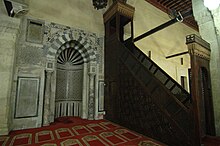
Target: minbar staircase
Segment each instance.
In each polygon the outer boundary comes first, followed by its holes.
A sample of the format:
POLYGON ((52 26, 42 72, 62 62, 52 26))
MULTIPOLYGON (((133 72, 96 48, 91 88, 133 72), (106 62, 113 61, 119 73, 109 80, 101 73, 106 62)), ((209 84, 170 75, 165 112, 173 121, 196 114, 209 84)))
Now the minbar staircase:
POLYGON ((122 53, 120 59, 121 63, 120 72, 120 95, 119 99, 121 108, 119 116, 120 121, 123 121, 122 125, 126 124, 128 127, 133 129, 142 134, 151 136, 151 137, 170 145, 175 145, 175 146, 184 144, 185 146, 193 144, 191 140, 193 131, 193 119, 190 107, 191 107, 190 96, 188 92, 184 89, 164 71, 155 63, 149 58, 131 42, 126 42, 125 45, 119 42, 118 41, 118 45, 122 49, 122 53), (127 103, 127 106, 122 104, 127 103), (130 116, 130 119, 125 120, 130 116))
MULTIPOLYGON (((149 72, 156 78, 158 79, 161 84, 163 84, 164 87, 182 104, 184 108, 189 108, 191 104, 190 105, 191 98, 189 93, 177 82, 171 77, 162 69, 145 54, 137 47, 132 43, 130 39, 129 40, 125 42, 125 46, 129 49, 129 51, 125 51, 128 57, 130 55, 136 58, 141 65, 143 67, 149 72)), ((136 72, 140 72, 136 69, 141 66, 139 65, 135 66, 135 65, 133 66, 137 68, 133 68, 136 72)), ((124 58, 128 59, 127 57, 124 58)))
POLYGON ((144 135, 151 137, 164 143, 170 146, 200 146, 202 143, 202 138, 206 135, 215 135, 214 122, 213 108, 211 95, 209 66, 210 45, 194 35, 189 36, 187 39, 187 43, 191 60, 191 95, 184 89, 162 69, 142 52, 133 42, 133 20, 134 8, 120 1, 116 1, 104 14, 105 32, 105 109, 106 113, 105 118, 109 120, 124 126, 144 135), (131 29, 131 37, 124 42, 124 26, 130 23, 131 29), (203 88, 201 88, 202 81, 205 82, 203 88), (205 109, 201 109, 201 105, 205 105, 205 109), (202 79, 197 77, 201 75, 202 79))

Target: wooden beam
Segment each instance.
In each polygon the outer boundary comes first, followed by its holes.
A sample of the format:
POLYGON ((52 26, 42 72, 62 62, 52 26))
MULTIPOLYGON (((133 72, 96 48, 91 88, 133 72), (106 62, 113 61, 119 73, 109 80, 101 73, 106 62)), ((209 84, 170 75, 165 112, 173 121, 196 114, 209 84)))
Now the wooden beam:
POLYGON ((183 52, 171 55, 166 57, 166 59, 172 58, 175 57, 186 54, 190 53, 187 51, 185 52, 183 52))
POLYGON ((154 33, 167 27, 177 22, 177 19, 175 18, 171 20, 155 28, 150 30, 150 31, 147 32, 142 34, 134 39, 134 42, 138 41, 154 33))
POLYGON ((135 38, 134 38, 133 42, 139 41, 140 40, 150 35, 163 29, 179 21, 184 19, 185 18, 190 17, 188 16, 192 16, 192 10, 188 11, 182 15, 181 14, 177 15, 174 19, 172 19, 169 21, 160 25, 155 28, 151 29, 152 30, 145 32, 147 33, 144 33, 139 36, 135 38))

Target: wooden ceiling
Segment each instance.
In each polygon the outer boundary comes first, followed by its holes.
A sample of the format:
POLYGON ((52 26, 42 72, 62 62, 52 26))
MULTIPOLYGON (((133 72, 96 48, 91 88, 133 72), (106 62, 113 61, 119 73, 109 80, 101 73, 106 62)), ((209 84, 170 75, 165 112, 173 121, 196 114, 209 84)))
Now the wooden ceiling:
MULTIPOLYGON (((187 11, 192 10, 192 0, 146 0, 146 1, 163 11, 168 14, 172 11, 175 10, 175 11, 183 13, 187 11)), ((194 18, 195 17, 192 16, 185 18, 183 22, 184 23, 194 29, 198 31, 198 27, 197 23, 194 18)))

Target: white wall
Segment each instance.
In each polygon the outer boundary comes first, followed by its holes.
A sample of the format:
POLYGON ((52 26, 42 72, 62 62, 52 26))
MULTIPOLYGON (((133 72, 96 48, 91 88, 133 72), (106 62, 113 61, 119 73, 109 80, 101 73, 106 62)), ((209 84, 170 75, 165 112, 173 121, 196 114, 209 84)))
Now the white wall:
POLYGON ((103 10, 95 10, 92 4, 92 0, 40 0, 34 0, 29 2, 29 6, 30 12, 29 10, 28 16, 32 16, 31 17, 40 19, 45 20, 49 22, 54 22, 60 24, 61 24, 72 27, 78 28, 89 31, 101 34, 104 34, 104 29, 103 20, 102 16, 103 10))
MULTIPOLYGON (((185 44, 185 39, 186 35, 193 34, 198 34, 198 32, 184 24, 179 22, 172 25, 162 30, 143 39, 137 42, 136 44, 141 50, 147 54, 150 50, 152 53, 152 59, 170 75, 179 82, 180 80, 180 71, 184 74, 188 74, 188 69, 190 66, 189 55, 183 55, 178 57, 167 59, 164 57, 171 55, 183 52, 188 51, 187 47, 185 44), (183 57, 184 61, 184 65, 180 65, 180 58, 183 57), (181 71, 177 70, 181 67, 181 71)), ((135 9, 134 27, 135 37, 166 22, 170 20, 167 14, 158 9, 145 1, 138 0, 134 3, 135 9)))

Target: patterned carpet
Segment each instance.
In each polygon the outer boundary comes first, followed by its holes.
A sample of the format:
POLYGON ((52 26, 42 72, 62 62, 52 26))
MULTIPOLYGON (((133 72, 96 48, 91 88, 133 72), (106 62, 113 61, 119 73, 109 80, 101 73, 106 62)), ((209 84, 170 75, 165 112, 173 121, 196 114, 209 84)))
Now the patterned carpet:
POLYGON ((138 134, 132 131, 113 123, 106 120, 95 120, 97 121, 82 120, 81 118, 71 117, 61 117, 63 118, 56 119, 54 123, 49 126, 41 127, 43 128, 38 128, 23 130, 12 131, 9 135, 5 136, 0 136, 0 146, 22 146, 26 145, 33 146, 109 146, 113 145, 122 146, 163 146, 165 145, 156 141, 138 134))

